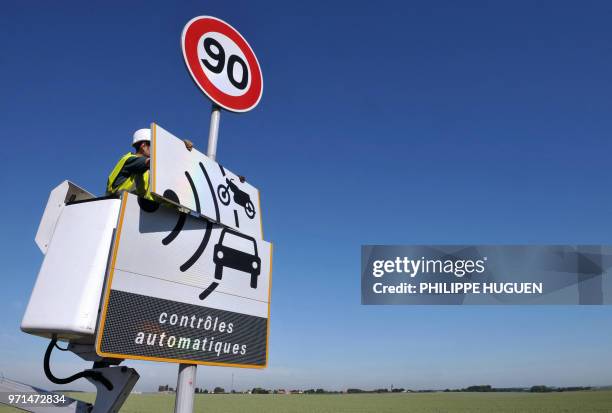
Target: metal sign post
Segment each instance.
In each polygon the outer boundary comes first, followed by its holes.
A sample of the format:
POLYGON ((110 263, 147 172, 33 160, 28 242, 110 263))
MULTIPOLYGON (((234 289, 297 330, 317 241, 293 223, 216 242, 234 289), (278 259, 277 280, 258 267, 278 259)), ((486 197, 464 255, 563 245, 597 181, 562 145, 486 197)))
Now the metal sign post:
MULTIPOLYGON (((176 392, 175 413, 189 413, 193 412, 196 376, 197 370, 197 365, 185 364, 179 364, 176 392)), ((220 107, 213 103, 212 105, 210 126, 209 131, 207 155, 214 160, 216 159, 216 154, 221 110, 220 107)))
POLYGON ((175 407, 174 412, 177 413, 189 413, 193 412, 196 376, 197 366, 188 364, 179 364, 178 377, 177 381, 175 407))
MULTIPOLYGON (((181 42, 186 65, 196 84, 213 102, 212 106, 207 155, 211 160, 216 160, 216 154, 221 108, 238 112, 247 112, 257 105, 261 97, 263 86, 260 65, 251 48, 243 37, 231 26, 225 22, 210 16, 200 16, 191 20, 184 28, 181 42), (239 70, 234 70, 237 65, 239 70), (226 61, 226 51, 228 56, 226 61)), ((189 413, 193 412, 196 365, 180 364, 177 383, 175 413, 189 413)))
POLYGON ((216 160, 216 156, 218 137, 220 119, 221 109, 219 106, 213 103, 212 105, 210 126, 209 133, 207 154, 212 160, 216 160))

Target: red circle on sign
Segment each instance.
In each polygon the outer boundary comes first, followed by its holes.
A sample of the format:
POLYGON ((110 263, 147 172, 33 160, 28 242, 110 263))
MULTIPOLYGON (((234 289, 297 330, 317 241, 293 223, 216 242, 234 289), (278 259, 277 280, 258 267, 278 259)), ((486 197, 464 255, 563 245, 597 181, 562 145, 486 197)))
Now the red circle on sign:
POLYGON ((237 30, 227 23, 219 19, 209 16, 199 16, 188 22, 182 33, 182 50, 186 65, 193 79, 199 88, 216 104, 228 110, 236 112, 245 112, 254 108, 261 98, 263 89, 263 79, 258 60, 250 46, 237 30), (219 33, 226 36, 237 45, 246 58, 251 80, 248 90, 243 94, 235 96, 226 93, 215 86, 204 71, 198 56, 198 43, 204 35, 213 32, 219 33))

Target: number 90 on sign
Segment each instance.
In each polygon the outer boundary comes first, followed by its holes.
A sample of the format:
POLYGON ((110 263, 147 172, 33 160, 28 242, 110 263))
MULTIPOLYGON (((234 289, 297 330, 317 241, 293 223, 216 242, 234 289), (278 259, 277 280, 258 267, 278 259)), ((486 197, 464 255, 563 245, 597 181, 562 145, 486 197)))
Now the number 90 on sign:
POLYGON ((215 32, 209 32, 202 36, 198 44, 198 57, 202 67, 208 78, 218 89, 227 94, 233 96, 239 96, 245 93, 249 89, 251 77, 250 72, 246 57, 237 45, 228 37, 221 33, 215 32))

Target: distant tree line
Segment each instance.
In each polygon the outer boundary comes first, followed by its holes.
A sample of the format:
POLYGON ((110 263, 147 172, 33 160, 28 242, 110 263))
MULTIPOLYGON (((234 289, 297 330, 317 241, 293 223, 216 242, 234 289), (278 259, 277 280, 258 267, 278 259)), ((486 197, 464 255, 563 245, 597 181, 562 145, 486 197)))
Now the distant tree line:
POLYGON ((454 389, 456 390, 446 389, 445 392, 451 391, 456 392, 527 392, 538 393, 553 392, 576 391, 581 391, 592 390, 592 387, 582 387, 578 386, 568 387, 550 387, 543 385, 536 385, 529 388, 519 388, 515 387, 507 388, 495 388, 490 385, 476 385, 461 389, 454 389))
POLYGON ((342 392, 337 391, 331 391, 325 390, 321 388, 317 388, 319 389, 309 389, 304 391, 303 393, 306 394, 338 394, 342 392))
MULTIPOLYGON (((592 387, 577 386, 565 387, 551 387, 544 385, 536 385, 529 388, 520 388, 516 387, 504 388, 495 388, 490 385, 474 385, 460 389, 445 389, 444 392, 523 392, 540 393, 555 392, 578 391, 584 391, 593 390, 592 387)), ((342 391, 330 391, 322 388, 303 390, 270 390, 259 387, 255 387, 249 392, 252 394, 297 394, 301 393, 306 394, 342 394, 342 391)), ((403 388, 391 388, 390 390, 386 388, 382 388, 370 390, 365 390, 357 388, 348 388, 345 393, 351 394, 368 393, 401 393, 405 392, 416 393, 427 393, 441 391, 439 390, 407 390, 403 388)), ((199 388, 194 389, 196 394, 224 394, 226 393, 224 388, 217 386, 210 393, 207 389, 199 388)), ((161 385, 157 388, 159 392, 174 392, 175 389, 166 385, 161 385)), ((236 393, 233 389, 230 393, 236 393)))
POLYGON ((491 385, 473 385, 475 386, 470 386, 466 388, 461 390, 461 391, 468 392, 490 392, 494 391, 494 390, 491 385))
POLYGON ((537 385, 531 387, 528 391, 535 393, 555 392, 578 391, 583 391, 592 390, 592 387, 583 387, 579 386, 567 387, 548 387, 544 385, 537 385))

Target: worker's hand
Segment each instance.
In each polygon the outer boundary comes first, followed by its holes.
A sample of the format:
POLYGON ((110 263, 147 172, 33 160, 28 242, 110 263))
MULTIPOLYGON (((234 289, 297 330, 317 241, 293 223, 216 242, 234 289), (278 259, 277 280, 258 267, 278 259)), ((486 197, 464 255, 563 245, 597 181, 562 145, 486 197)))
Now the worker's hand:
POLYGON ((244 183, 246 180, 247 179, 243 176, 239 176, 239 179, 241 183, 244 183))
POLYGON ((190 151, 193 149, 193 143, 189 140, 187 139, 183 140, 183 141, 187 150, 190 151))

